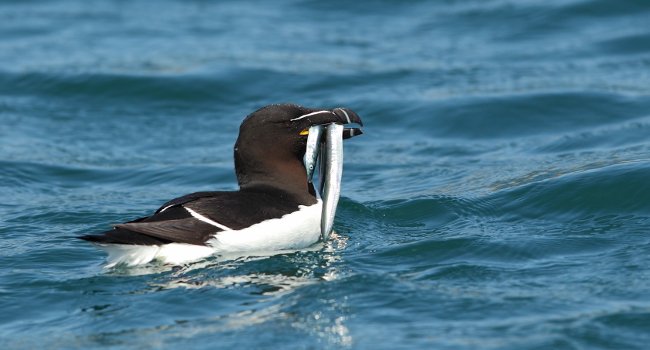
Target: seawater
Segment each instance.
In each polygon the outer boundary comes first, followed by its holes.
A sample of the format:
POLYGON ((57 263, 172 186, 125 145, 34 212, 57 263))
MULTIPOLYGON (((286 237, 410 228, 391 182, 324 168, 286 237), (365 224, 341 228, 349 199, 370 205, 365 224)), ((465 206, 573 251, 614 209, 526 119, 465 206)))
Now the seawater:
POLYGON ((650 3, 644 1, 566 0, 330 1, 6 1, 0 3, 0 346, 4 349, 38 348, 224 348, 645 349, 650 339, 650 3), (150 213, 167 200, 193 191, 236 189, 232 151, 242 117, 266 103, 293 102, 316 107, 346 106, 360 113, 366 125, 364 135, 346 142, 342 196, 335 225, 337 236, 310 250, 263 257, 215 258, 180 267, 158 265, 104 270, 104 253, 74 237, 150 213))

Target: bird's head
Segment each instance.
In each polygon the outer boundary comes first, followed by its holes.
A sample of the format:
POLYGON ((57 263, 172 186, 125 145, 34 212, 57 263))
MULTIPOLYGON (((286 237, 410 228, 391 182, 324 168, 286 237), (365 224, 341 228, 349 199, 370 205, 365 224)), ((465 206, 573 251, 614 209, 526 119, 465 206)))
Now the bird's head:
POLYGON ((324 109, 320 108, 308 108, 292 104, 277 104, 264 107, 254 112, 245 118, 240 127, 239 136, 234 148, 235 160, 235 166, 239 183, 242 188, 253 185, 262 184, 298 183, 302 186, 307 186, 303 159, 310 127, 317 125, 325 125, 335 123, 347 126, 342 138, 348 138, 362 134, 360 127, 363 125, 360 117, 352 110, 345 108, 324 109))

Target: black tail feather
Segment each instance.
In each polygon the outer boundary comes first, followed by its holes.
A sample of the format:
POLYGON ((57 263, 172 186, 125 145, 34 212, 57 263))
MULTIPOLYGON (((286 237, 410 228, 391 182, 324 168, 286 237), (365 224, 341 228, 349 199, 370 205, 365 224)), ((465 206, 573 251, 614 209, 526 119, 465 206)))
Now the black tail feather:
POLYGON ((146 235, 128 230, 118 228, 98 234, 86 235, 80 236, 76 238, 99 244, 117 244, 140 245, 161 245, 171 243, 171 241, 146 235))

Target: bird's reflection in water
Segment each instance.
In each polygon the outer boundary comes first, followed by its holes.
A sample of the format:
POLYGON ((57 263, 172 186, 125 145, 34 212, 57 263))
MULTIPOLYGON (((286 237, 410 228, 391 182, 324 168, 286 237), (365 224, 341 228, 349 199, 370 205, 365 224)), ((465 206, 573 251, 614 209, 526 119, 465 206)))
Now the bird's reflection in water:
POLYGON ((334 287, 338 279, 345 276, 345 272, 340 270, 341 252, 347 246, 347 237, 332 233, 328 242, 314 246, 310 249, 273 255, 240 257, 220 257, 180 267, 176 267, 161 280, 155 282, 151 285, 159 290, 182 288, 192 289, 209 288, 228 289, 254 296, 253 301, 248 297, 246 302, 236 306, 236 311, 224 314, 222 310, 215 310, 215 316, 208 319, 181 320, 176 323, 180 326, 192 328, 191 333, 216 333, 236 330, 245 331, 250 327, 260 326, 277 328, 278 336, 290 332, 308 334, 312 337, 317 337, 327 344, 352 345, 352 338, 346 323, 349 314, 346 296, 339 294, 339 288, 334 287))

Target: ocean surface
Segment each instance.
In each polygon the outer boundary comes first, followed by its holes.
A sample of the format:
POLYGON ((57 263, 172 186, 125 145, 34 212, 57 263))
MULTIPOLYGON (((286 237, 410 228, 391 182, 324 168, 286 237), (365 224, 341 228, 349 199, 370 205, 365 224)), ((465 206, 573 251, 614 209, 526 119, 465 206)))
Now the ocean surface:
POLYGON ((650 337, 650 1, 569 0, 321 1, 15 1, 0 2, 0 349, 258 349, 647 349, 650 337), (104 230, 117 223, 147 215, 169 199, 195 191, 237 189, 231 152, 242 119, 257 108, 282 101, 317 107, 347 106, 363 117, 365 135, 346 141, 343 191, 335 224, 336 236, 307 250, 262 257, 214 258, 183 266, 150 265, 134 268, 104 269, 106 254, 75 236, 104 230))

